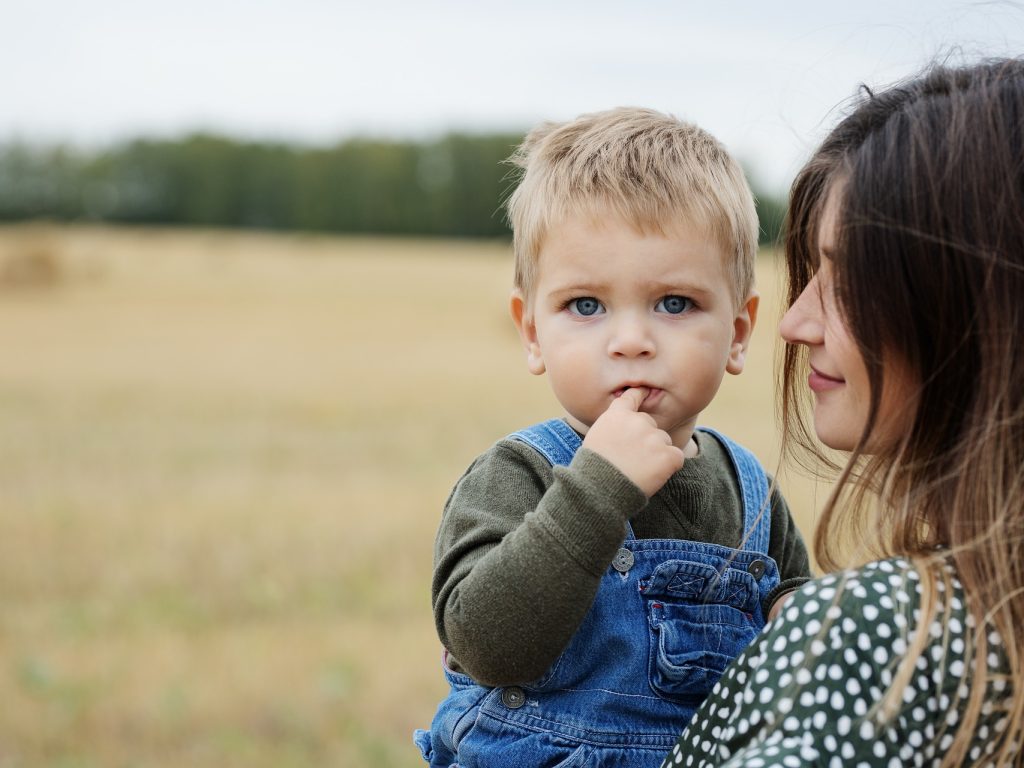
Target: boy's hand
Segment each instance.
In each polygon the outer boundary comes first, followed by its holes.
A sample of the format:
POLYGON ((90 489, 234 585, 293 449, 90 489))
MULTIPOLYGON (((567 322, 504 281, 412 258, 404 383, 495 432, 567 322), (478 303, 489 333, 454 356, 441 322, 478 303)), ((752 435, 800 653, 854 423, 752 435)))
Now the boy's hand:
POLYGON ((781 612, 788 600, 792 598, 795 593, 795 589, 781 594, 772 604, 769 609, 767 621, 771 621, 777 617, 781 612))
POLYGON ((646 388, 630 388, 623 392, 591 426, 583 441, 583 445, 609 461, 639 487, 648 498, 654 495, 684 463, 684 455, 681 449, 673 445, 668 433, 658 428, 653 417, 638 410, 650 391, 646 388))

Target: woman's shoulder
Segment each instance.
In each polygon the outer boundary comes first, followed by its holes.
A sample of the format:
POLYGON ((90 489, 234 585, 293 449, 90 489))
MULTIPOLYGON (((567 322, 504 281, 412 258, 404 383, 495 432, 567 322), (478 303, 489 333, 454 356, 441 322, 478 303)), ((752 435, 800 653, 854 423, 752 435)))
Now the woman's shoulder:
POLYGON ((826 763, 842 758, 845 764, 889 764, 889 758, 902 759, 905 747, 930 741, 926 732, 936 712, 950 710, 955 700, 964 647, 962 636, 966 629, 958 583, 948 566, 939 566, 945 576, 935 580, 944 595, 952 590, 951 612, 940 609, 935 620, 925 622, 929 640, 914 663, 914 674, 899 699, 897 718, 882 726, 871 717, 890 689, 918 631, 925 591, 919 571, 908 559, 892 558, 814 579, 795 592, 780 614, 724 675, 712 696, 680 740, 678 754, 711 748, 716 757, 699 765, 737 764, 744 765, 747 758, 783 748, 790 759, 826 763))
MULTIPOLYGON (((868 563, 862 566, 833 573, 811 580, 796 591, 782 613, 782 618, 787 621, 806 621, 810 618, 834 620, 842 616, 849 617, 867 625, 875 625, 881 620, 892 621, 894 616, 917 612, 922 602, 922 579, 918 568, 908 559, 895 557, 868 563)), ((962 589, 951 566, 942 565, 942 577, 936 580, 936 589, 940 596, 940 602, 944 602, 949 591, 954 613, 963 609, 962 589)))
MULTIPOLYGON (((828 702, 838 710, 845 709, 856 718, 865 716, 893 684, 911 649, 913 666, 901 705, 914 712, 924 702, 934 709, 946 709, 963 694, 963 677, 969 672, 966 657, 975 627, 952 563, 940 560, 919 568, 907 558, 889 558, 815 579, 798 590, 782 611, 749 650, 747 664, 782 689, 809 686, 814 689, 816 707, 828 702)), ((987 636, 993 650, 1002 644, 994 630, 987 636)))
POLYGON ((809 656, 832 657, 845 666, 867 663, 878 672, 886 670, 905 653, 916 632, 923 631, 942 646, 947 661, 964 647, 961 640, 948 645, 950 640, 964 637, 973 622, 967 610, 962 588, 951 563, 939 562, 926 579, 914 563, 905 558, 893 557, 813 579, 796 591, 778 616, 766 629, 766 635, 776 635, 765 650, 777 653, 796 647, 810 650, 809 656), (922 626, 922 609, 926 612, 922 626))
MULTIPOLYGON (((682 736, 669 761, 704 766, 835 764, 904 765, 923 754, 929 763, 942 757, 953 738, 941 729, 956 726, 968 703, 966 649, 974 625, 966 610, 961 586, 949 561, 939 561, 929 570, 920 571, 909 559, 892 558, 815 579, 796 591, 781 613, 727 671, 682 736)), ((1000 728, 998 707, 983 712, 971 754, 979 756, 987 749, 986 737, 1000 728)), ((990 673, 1006 665, 1001 653, 990 653, 990 673)), ((999 679, 987 693, 990 702, 1000 699, 999 679)), ((989 648, 998 650, 999 638, 993 631, 988 635, 989 648)))

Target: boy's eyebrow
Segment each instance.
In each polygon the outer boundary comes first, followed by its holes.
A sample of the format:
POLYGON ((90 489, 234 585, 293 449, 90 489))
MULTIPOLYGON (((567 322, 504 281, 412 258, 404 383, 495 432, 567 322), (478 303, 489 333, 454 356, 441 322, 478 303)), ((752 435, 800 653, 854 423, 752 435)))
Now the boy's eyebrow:
POLYGON ((568 282, 555 288, 552 293, 566 293, 582 291, 598 291, 605 290, 611 285, 608 283, 604 283, 584 281, 577 281, 573 282, 568 282))
MULTIPOLYGON (((644 283, 645 288, 652 293, 672 294, 703 295, 713 293, 714 289, 695 281, 681 277, 675 280, 651 280, 644 283)), ((590 292, 599 293, 615 288, 614 283, 581 280, 555 287, 550 293, 557 296, 590 292)))
POLYGON ((651 293, 669 295, 675 294, 698 298, 703 298, 716 294, 716 288, 708 284, 706 280, 694 280, 684 276, 680 276, 674 279, 666 280, 650 280, 645 284, 651 293))
POLYGON ((702 293, 711 290, 707 286, 701 285, 699 281, 695 283, 694 281, 683 278, 669 281, 657 280, 648 281, 648 286, 654 291, 662 291, 669 292, 676 291, 691 292, 689 293, 697 292, 702 293))
POLYGON ((610 282, 596 281, 582 278, 577 280, 568 279, 561 283, 554 286, 548 291, 551 295, 560 296, 570 294, 578 295, 582 293, 604 293, 614 288, 614 284, 610 282))

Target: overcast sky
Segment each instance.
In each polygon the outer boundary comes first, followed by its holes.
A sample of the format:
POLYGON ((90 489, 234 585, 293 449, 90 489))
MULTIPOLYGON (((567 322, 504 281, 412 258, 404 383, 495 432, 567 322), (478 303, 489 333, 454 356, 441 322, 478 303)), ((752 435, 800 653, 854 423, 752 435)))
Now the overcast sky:
POLYGON ((196 129, 214 130, 245 138, 294 140, 323 144, 357 133, 407 137, 431 136, 449 129, 521 131, 536 122, 619 105, 651 106, 702 124, 738 154, 763 188, 780 192, 860 83, 879 85, 913 72, 930 59, 957 46, 966 56, 1024 54, 1024 3, 947 0, 763 1, 691 0, 524 0, 500 3, 489 0, 379 0, 363 3, 327 0, 0 0, 5 35, 0 50, 0 140, 66 141, 90 147, 140 135, 175 136, 196 129))

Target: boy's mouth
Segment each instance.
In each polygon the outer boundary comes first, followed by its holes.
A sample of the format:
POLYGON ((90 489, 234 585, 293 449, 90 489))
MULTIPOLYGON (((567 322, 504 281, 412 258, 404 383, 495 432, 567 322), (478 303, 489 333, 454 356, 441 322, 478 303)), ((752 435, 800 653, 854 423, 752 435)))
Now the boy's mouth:
POLYGON ((616 398, 620 397, 623 393, 629 389, 640 388, 648 389, 648 393, 643 400, 642 405, 650 402, 660 396, 663 390, 657 387, 646 384, 629 384, 621 387, 613 391, 612 395, 616 398))

